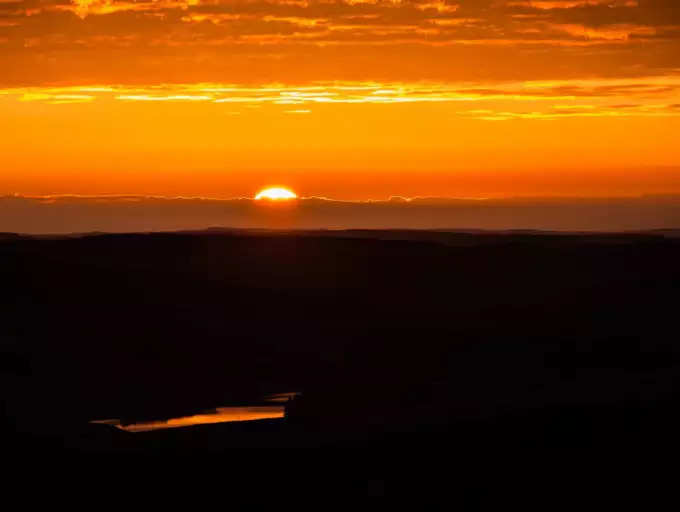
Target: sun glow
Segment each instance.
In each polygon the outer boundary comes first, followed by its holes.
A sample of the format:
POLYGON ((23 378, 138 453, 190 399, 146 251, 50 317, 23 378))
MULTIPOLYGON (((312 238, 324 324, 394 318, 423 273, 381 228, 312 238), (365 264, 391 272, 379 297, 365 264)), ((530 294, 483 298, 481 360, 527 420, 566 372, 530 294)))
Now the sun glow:
POLYGON ((280 187, 273 187, 261 190, 255 197, 256 200, 266 199, 273 200, 288 200, 297 198, 297 195, 295 193, 288 189, 280 187))

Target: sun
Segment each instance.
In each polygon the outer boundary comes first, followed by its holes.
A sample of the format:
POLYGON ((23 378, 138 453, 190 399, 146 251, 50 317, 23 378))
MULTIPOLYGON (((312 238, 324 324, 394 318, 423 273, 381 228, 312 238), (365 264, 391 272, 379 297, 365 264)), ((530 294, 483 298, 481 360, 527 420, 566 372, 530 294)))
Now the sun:
POLYGON ((261 190, 255 197, 256 200, 264 199, 273 200, 285 200, 296 199, 298 196, 294 192, 289 189, 281 187, 272 187, 261 190))

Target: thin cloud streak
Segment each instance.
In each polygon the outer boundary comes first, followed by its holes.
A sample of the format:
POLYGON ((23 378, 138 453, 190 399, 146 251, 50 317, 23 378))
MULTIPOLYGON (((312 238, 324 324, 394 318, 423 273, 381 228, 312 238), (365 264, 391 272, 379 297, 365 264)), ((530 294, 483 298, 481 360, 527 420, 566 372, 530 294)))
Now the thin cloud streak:
POLYGON ((485 104, 472 108, 461 108, 457 115, 482 120, 507 120, 514 119, 535 120, 577 117, 668 117, 680 114, 676 106, 680 100, 680 76, 649 77, 643 80, 575 80, 540 82, 514 82, 490 84, 394 83, 361 82, 347 83, 320 83, 309 85, 279 85, 243 86, 223 84, 170 84, 144 87, 108 86, 90 86, 27 88, 11 88, 0 90, 0 97, 26 102, 42 102, 52 104, 105 101, 182 103, 233 104, 284 106, 296 105, 301 108, 282 111, 286 113, 308 113, 310 105, 391 105, 421 103, 466 103, 485 104))

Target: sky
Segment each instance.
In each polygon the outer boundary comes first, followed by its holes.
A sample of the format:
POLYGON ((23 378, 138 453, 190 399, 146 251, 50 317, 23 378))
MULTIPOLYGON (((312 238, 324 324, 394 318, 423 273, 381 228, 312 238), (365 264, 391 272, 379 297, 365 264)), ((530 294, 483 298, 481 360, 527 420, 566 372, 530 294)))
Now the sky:
POLYGON ((680 7, 677 0, 375 0, 0 0, 0 195, 28 197, 62 195, 122 195, 219 198, 251 197, 268 184, 288 186, 301 196, 360 201, 404 197, 500 198, 530 196, 609 197, 680 193, 680 7))

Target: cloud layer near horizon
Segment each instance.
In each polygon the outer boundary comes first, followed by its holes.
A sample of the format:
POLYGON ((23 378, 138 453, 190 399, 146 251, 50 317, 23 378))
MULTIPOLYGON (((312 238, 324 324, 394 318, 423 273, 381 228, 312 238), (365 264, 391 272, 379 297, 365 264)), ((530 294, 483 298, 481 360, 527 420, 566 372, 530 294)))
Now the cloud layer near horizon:
POLYGON ((76 233, 97 231, 112 232, 135 232, 198 229, 213 227, 291 229, 401 228, 414 229, 503 229, 588 230, 611 231, 680 228, 680 195, 621 198, 516 198, 486 200, 437 198, 392 199, 383 201, 338 201, 320 198, 305 198, 294 201, 272 203, 243 198, 226 200, 184 198, 162 198, 137 196, 91 197, 64 196, 56 197, 34 197, 8 196, 0 197, 0 231, 30 234, 76 233))

